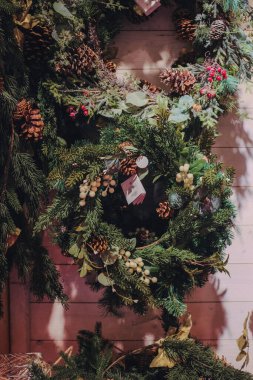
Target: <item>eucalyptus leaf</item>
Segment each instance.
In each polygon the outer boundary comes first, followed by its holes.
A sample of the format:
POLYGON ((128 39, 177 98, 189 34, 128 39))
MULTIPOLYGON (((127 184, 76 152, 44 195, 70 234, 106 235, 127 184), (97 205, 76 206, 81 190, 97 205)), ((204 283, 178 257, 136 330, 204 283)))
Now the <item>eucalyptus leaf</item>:
POLYGON ((102 285, 107 287, 108 286, 112 286, 114 284, 113 280, 108 277, 105 273, 100 273, 97 278, 98 282, 102 285))
POLYGON ((54 2, 53 4, 53 8, 54 10, 65 18, 70 19, 72 20, 74 17, 64 4, 61 2, 54 2))
POLYGON ((149 174, 149 170, 147 169, 144 170, 139 172, 138 175, 139 179, 142 180, 149 174))
POLYGON ((136 107, 143 107, 148 104, 148 99, 145 93, 140 91, 134 91, 136 92, 131 92, 127 94, 126 99, 127 106, 128 105, 132 105, 136 107))
POLYGON ((188 110, 193 107, 194 102, 193 98, 189 95, 185 95, 181 97, 180 98, 178 103, 178 107, 183 110, 188 110))
POLYGON ((80 250, 80 249, 77 244, 73 244, 69 249, 68 251, 70 254, 71 255, 75 257, 78 257, 80 250))
POLYGON ((172 112, 169 117, 169 121, 176 124, 180 124, 186 122, 190 118, 189 114, 185 113, 182 113, 180 109, 178 108, 176 108, 172 110, 172 112))

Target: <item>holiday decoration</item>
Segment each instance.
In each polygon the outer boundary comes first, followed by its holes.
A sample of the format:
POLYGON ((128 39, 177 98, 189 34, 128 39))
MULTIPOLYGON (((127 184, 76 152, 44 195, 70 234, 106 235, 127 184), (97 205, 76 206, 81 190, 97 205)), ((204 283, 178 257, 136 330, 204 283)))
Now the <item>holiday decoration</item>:
POLYGON ((221 40, 224 35, 226 31, 226 23, 223 21, 225 20, 219 19, 221 20, 217 20, 213 21, 211 25, 210 36, 212 40, 221 40))
POLYGON ((176 177, 176 181, 179 183, 183 182, 185 188, 190 188, 188 189, 194 190, 194 184, 193 186, 194 177, 192 173, 189 173, 189 169, 190 165, 187 163, 179 167, 180 173, 177 173, 176 177))
POLYGON ((181 95, 188 94, 191 90, 196 81, 196 79, 192 73, 186 69, 180 70, 182 69, 166 69, 160 74, 160 78, 162 82, 168 86, 171 93, 175 93, 181 95))
POLYGON ((30 102, 23 98, 18 104, 13 116, 14 121, 20 125, 20 135, 26 139, 32 139, 36 141, 42 139, 42 135, 44 127, 44 123, 42 117, 38 108, 33 108, 30 102))
POLYGON ((90 241, 87 243, 89 247, 93 250, 94 254, 101 254, 105 253, 108 249, 109 248, 109 244, 106 238, 102 236, 94 236, 91 241, 90 241))
POLYGON ((130 157, 123 159, 120 163, 120 170, 123 174, 127 176, 136 174, 137 170, 137 164, 135 159, 130 157))
POLYGON ((183 16, 175 21, 180 35, 193 43, 190 63, 185 56, 161 73, 160 79, 168 88, 164 91, 138 79, 119 80, 115 74, 115 50, 111 43, 124 15, 134 13, 142 20, 169 1, 70 1, 54 2, 43 0, 17 7, 7 1, 0 5, 1 69, 1 152, 0 165, 3 175, 0 180, 0 196, 4 227, 0 232, 0 247, 4 253, 1 267, 0 290, 7 280, 11 261, 18 266, 18 273, 27 273, 32 291, 39 299, 46 295, 51 300, 66 301, 58 274, 46 251, 40 244, 39 233, 49 229, 64 255, 73 258, 81 278, 89 275, 90 288, 104 291, 100 303, 110 312, 118 313, 121 306, 127 306, 139 313, 145 313, 150 306, 162 309, 162 317, 168 331, 173 320, 174 334, 154 344, 149 370, 126 365, 124 371, 111 361, 112 356, 104 356, 107 346, 101 343, 98 351, 86 350, 84 356, 70 362, 67 377, 114 379, 124 376, 158 378, 168 377, 178 379, 220 378, 251 378, 217 359, 210 350, 188 338, 190 323, 180 328, 179 318, 186 312, 185 297, 193 289, 204 285, 209 275, 218 271, 227 273, 225 251, 226 246, 231 243, 231 230, 234 224, 235 210, 230 200, 234 171, 223 166, 210 152, 217 133, 217 125, 220 115, 234 106, 236 92, 241 81, 251 78, 253 50, 252 44, 244 30, 243 22, 251 17, 251 10, 247 2, 214 0, 212 4, 206 0, 189 2, 178 0, 177 7, 187 9, 183 16), (90 356, 93 352, 98 359, 94 367, 90 356), (14 234, 18 227, 22 231, 14 243, 14 234), (51 191, 50 200, 44 199, 45 190, 51 191), (43 139, 39 145, 32 142, 42 138, 43 129, 43 139), (22 33, 17 40, 17 27, 22 33))
POLYGON ((86 74, 84 73, 91 73, 94 69, 95 63, 98 58, 97 54, 90 48, 86 44, 82 44, 76 49, 71 49, 67 54, 66 60, 62 61, 58 59, 55 64, 55 68, 56 72, 69 76, 74 75, 78 77, 86 74))
POLYGON ((158 8, 161 6, 160 0, 135 0, 136 4, 139 6, 146 16, 148 16, 158 8))
POLYGON ((156 210, 158 214, 158 216, 162 219, 168 219, 173 216, 173 211, 170 206, 169 202, 165 201, 166 202, 161 202, 160 201, 159 206, 156 210))
POLYGON ((193 41, 195 38, 195 34, 197 26, 195 22, 192 20, 184 17, 182 18, 177 18, 176 21, 176 25, 178 34, 182 37, 181 38, 191 41, 193 41))

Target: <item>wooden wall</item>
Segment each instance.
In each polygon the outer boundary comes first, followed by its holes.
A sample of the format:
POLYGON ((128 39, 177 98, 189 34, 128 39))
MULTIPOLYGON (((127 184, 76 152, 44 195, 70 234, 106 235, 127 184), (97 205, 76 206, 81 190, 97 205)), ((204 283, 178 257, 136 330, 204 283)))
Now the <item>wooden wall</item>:
MULTIPOLYGON (((250 118, 242 121, 238 115, 228 115, 223 117, 220 124, 221 135, 218 139, 213 150, 227 165, 233 165, 236 169, 236 177, 233 188, 234 192, 233 198, 238 210, 234 234, 235 236, 232 246, 227 249, 230 259, 228 267, 231 277, 222 274, 213 277, 203 289, 198 289, 188 301, 188 308, 192 315, 194 324, 192 333, 204 342, 213 346, 219 354, 224 354, 232 364, 238 367, 235 358, 237 354, 236 339, 241 333, 243 321, 247 314, 253 310, 252 280, 253 276, 253 255, 252 251, 253 239, 253 121, 253 96, 242 86, 238 100, 241 110, 247 112, 250 118)), ((48 237, 45 233, 45 242, 54 258, 63 277, 66 291, 70 297, 70 303, 67 311, 58 303, 53 304, 46 301, 37 303, 17 281, 14 274, 10 285, 11 311, 11 352, 24 351, 42 352, 46 359, 55 360, 58 351, 74 344, 76 335, 79 329, 93 329, 96 321, 103 321, 105 336, 115 341, 120 349, 125 350, 147 344, 160 337, 162 332, 157 311, 151 311, 144 317, 139 317, 126 310, 121 318, 104 316, 97 303, 99 295, 92 293, 78 276, 77 268, 71 264, 71 260, 62 257, 58 248, 51 245, 48 237)), ((115 43, 118 48, 118 76, 126 72, 159 84, 157 77, 159 70, 171 64, 178 56, 185 43, 177 39, 171 20, 169 9, 160 9, 149 22, 138 25, 126 23, 121 33, 117 36, 115 43)), ((247 369, 253 373, 253 317, 250 324, 251 355, 252 359, 247 369)))

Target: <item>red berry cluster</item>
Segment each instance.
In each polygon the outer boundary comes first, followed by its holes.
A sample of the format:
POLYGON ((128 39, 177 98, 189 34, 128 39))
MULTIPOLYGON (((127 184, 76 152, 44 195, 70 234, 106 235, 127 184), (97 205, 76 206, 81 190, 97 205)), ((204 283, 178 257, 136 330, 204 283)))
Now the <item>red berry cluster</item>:
POLYGON ((68 113, 70 118, 72 121, 75 120, 76 115, 78 111, 77 111, 76 107, 72 106, 69 106, 67 109, 67 113, 68 113))
MULTIPOLYGON (((74 121, 78 112, 78 109, 77 108, 73 106, 69 106, 67 109, 67 113, 68 113, 71 120, 74 121)), ((88 116, 89 114, 89 112, 87 108, 83 105, 81 105, 80 108, 81 111, 84 116, 88 116)))
POLYGON ((200 89, 200 94, 202 95, 206 95, 210 99, 214 98, 216 96, 216 92, 214 88, 215 84, 222 81, 223 80, 227 79, 227 71, 218 65, 216 64, 212 64, 214 65, 210 65, 206 66, 206 70, 207 76, 206 74, 205 79, 209 83, 200 89))
POLYGON ((83 105, 80 107, 84 116, 88 116, 89 114, 89 112, 87 108, 83 105))
POLYGON ((224 79, 227 79, 227 71, 219 66, 214 65, 212 66, 207 66, 206 70, 210 73, 209 74, 208 80, 211 84, 214 80, 221 81, 224 79))

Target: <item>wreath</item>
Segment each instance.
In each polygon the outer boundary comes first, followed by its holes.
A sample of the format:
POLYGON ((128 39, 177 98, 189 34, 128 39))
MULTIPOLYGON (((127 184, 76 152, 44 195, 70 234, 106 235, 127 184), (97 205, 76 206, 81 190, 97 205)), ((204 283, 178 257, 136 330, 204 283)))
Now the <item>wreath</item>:
MULTIPOLYGON (((21 47, 30 80, 29 96, 20 97, 13 115, 15 130, 28 149, 33 148, 39 163, 47 175, 52 195, 50 204, 40 216, 34 229, 35 233, 50 227, 54 238, 64 254, 73 257, 78 266, 81 278, 88 275, 89 282, 94 289, 104 288, 104 295, 101 301, 110 311, 117 312, 118 306, 127 305, 142 313, 150 306, 160 307, 176 318, 185 311, 184 296, 197 286, 203 286, 211 272, 226 271, 225 247, 230 243, 235 210, 230 200, 233 169, 225 169, 211 153, 211 147, 217 134, 217 124, 219 116, 236 105, 236 91, 241 80, 250 80, 253 57, 253 46, 246 31, 251 21, 251 9, 247 2, 238 0, 178 1, 173 16, 178 34, 190 41, 192 50, 181 56, 172 68, 167 68, 159 74, 163 88, 159 88, 141 79, 132 78, 118 79, 114 59, 116 50, 111 42, 124 16, 138 22, 144 21, 160 2, 111 0, 69 0, 53 2, 46 0, 21 1, 14 17, 16 39, 21 47)), ((0 88, 5 86, 4 75, 0 75, 0 88)), ((169 1, 161 1, 162 6, 171 5, 169 1)))

